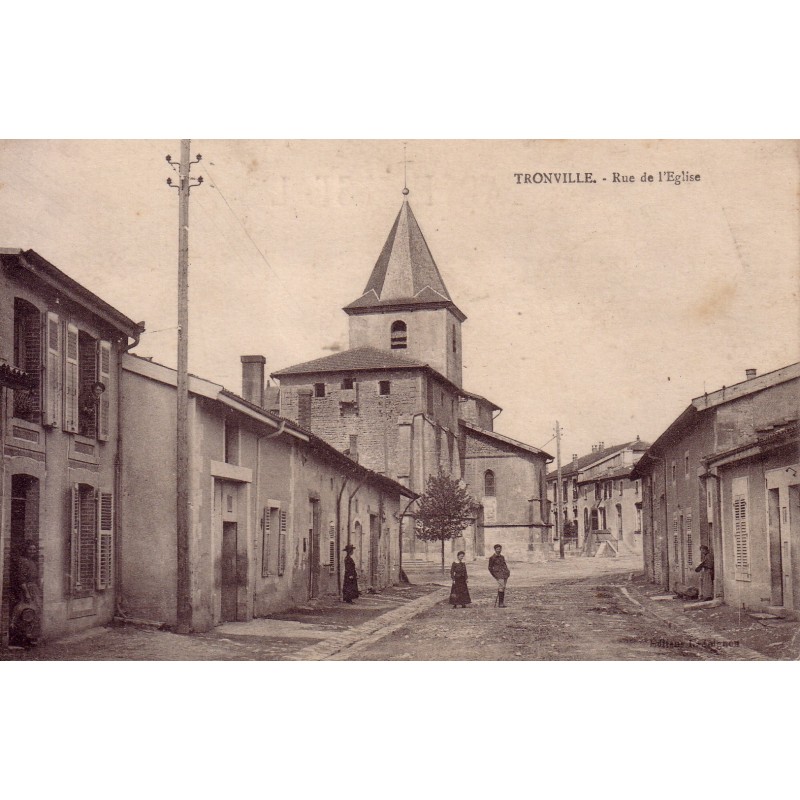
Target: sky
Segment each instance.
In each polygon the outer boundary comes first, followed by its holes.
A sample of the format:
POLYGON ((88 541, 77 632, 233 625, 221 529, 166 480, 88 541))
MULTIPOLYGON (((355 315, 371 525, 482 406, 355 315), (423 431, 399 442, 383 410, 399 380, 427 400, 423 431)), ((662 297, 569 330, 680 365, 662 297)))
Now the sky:
MULTIPOLYGON (((264 140, 192 140, 191 151, 203 157, 191 170, 205 182, 190 194, 190 371, 241 392, 240 354, 264 354, 268 372, 347 348, 347 317, 340 308, 360 296, 402 202, 405 170, 412 208, 454 302, 463 312, 464 387, 502 406, 495 430, 555 453, 554 423, 562 425, 562 460, 590 451, 592 444, 655 439, 695 396, 743 380, 746 367, 766 372, 799 360, 798 271, 800 252, 798 144, 790 141, 630 141, 416 140, 402 141, 264 140), (526 183, 516 174, 591 172, 596 183, 526 183), (701 176, 679 184, 657 180, 667 170, 701 176), (614 182, 614 173, 635 178, 632 182, 614 182)), ((0 142, 0 246, 31 248, 147 329, 135 353, 175 366, 177 275, 177 192, 165 183, 174 174, 164 157, 179 158, 179 141, 6 140, 0 142)))

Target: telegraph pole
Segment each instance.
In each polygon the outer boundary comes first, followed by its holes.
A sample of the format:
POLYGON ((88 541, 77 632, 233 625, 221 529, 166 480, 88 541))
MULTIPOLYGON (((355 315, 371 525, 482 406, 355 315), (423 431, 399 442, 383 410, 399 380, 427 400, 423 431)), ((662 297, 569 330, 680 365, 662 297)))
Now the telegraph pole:
MULTIPOLYGON (((198 154, 195 161, 190 161, 190 140, 181 140, 181 157, 177 169, 179 178, 178 187, 174 186, 171 178, 167 178, 167 184, 179 191, 178 318, 176 409, 177 413, 176 438, 176 509, 177 579, 176 583, 177 615, 177 632, 187 634, 192 628, 190 534, 191 530, 191 515, 189 461, 190 448, 188 418, 188 331, 189 205, 190 187, 202 184, 202 176, 198 177, 197 183, 190 184, 190 166, 200 161, 202 157, 198 154)), ((166 160, 175 169, 171 156, 167 155, 166 160)))
POLYGON ((556 530, 559 540, 559 554, 561 559, 565 558, 564 543, 564 534, 562 520, 561 498, 562 482, 560 443, 561 435, 559 422, 556 420, 557 466, 556 503, 557 508, 556 519, 556 530))

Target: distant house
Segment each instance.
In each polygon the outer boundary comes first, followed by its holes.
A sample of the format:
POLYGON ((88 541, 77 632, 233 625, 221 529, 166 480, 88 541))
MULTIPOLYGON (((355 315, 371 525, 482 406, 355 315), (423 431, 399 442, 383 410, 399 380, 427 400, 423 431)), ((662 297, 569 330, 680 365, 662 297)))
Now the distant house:
MULTIPOLYGON (((502 543, 510 557, 524 559, 539 558, 550 549, 550 522, 543 513, 546 463, 553 457, 541 450, 493 432, 493 417, 502 409, 494 403, 462 388, 462 324, 467 319, 451 298, 409 204, 405 199, 361 296, 344 308, 349 317, 350 349, 276 371, 272 376, 280 381, 280 414, 312 431, 371 470, 388 476, 422 495, 429 476, 440 471, 466 483, 475 501, 475 519, 462 535, 451 542, 452 553, 462 548, 470 559, 486 555, 486 544, 502 543)), ((439 547, 415 538, 413 522, 404 527, 404 561, 439 560, 439 547)))
MULTIPOLYGON (((559 512, 562 532, 568 527, 575 533, 567 539, 567 544, 592 554, 601 541, 608 541, 616 552, 642 553, 642 535, 641 516, 642 502, 640 480, 631 479, 632 470, 649 445, 638 438, 633 441, 607 447, 601 442, 593 446, 591 453, 579 457, 575 453, 571 462, 562 466, 561 508, 559 512)), ((556 513, 556 492, 557 470, 547 474, 549 496, 554 514, 556 513)))
POLYGON ((649 579, 668 588, 699 586, 699 577, 695 571, 700 559, 699 546, 709 545, 715 557, 715 596, 724 598, 726 603, 753 609, 778 608, 792 612, 800 609, 800 464, 798 426, 800 395, 800 364, 794 364, 760 376, 748 369, 746 381, 697 397, 644 454, 630 477, 643 481, 643 527, 645 571, 649 579))
MULTIPOLYGON (((191 508, 190 552, 192 629, 202 632, 225 621, 244 621, 301 604, 325 594, 340 594, 344 545, 353 543, 361 590, 378 589, 399 581, 399 517, 402 509, 415 495, 411 490, 360 465, 302 427, 265 409, 275 397, 264 386, 264 357, 243 356, 243 397, 209 381, 191 375, 189 381, 191 508)), ((176 443, 176 371, 128 354, 122 364, 124 461, 122 465, 120 609, 128 617, 175 625, 177 617, 177 576, 175 451, 176 443)))
POLYGON ((10 620, 20 593, 15 565, 28 544, 36 547, 41 594, 41 636, 49 639, 110 622, 115 612, 117 506, 119 495, 119 364, 122 353, 138 340, 144 325, 135 323, 72 279, 33 250, 0 249, 0 415, 1 431, 0 568, 3 601, 0 610, 0 643, 8 644, 10 620))

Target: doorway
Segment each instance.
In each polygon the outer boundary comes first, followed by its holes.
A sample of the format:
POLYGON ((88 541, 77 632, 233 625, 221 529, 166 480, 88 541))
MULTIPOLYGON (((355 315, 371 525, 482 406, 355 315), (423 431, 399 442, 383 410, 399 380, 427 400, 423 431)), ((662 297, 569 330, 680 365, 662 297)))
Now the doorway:
POLYGON ((221 622, 237 621, 237 595, 238 591, 237 568, 237 543, 238 537, 237 522, 223 521, 222 526, 221 590, 221 622))
POLYGON ((310 498, 308 506, 308 536, 310 551, 309 590, 309 599, 316 599, 319 595, 319 589, 321 565, 321 556, 319 499, 314 498, 310 498))
POLYGON ((379 534, 378 519, 377 515, 370 514, 370 586, 374 588, 377 584, 378 570, 378 562, 379 534))

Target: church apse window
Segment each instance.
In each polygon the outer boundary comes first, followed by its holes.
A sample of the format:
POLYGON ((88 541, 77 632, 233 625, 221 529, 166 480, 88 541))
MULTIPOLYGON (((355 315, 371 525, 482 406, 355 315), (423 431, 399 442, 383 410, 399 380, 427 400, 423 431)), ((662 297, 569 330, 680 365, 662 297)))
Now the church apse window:
POLYGON ((397 320, 391 324, 390 341, 391 349, 407 349, 407 328, 406 323, 401 320, 397 320))
POLYGON ((494 472, 491 470, 487 470, 484 474, 484 496, 496 496, 496 485, 494 472))

